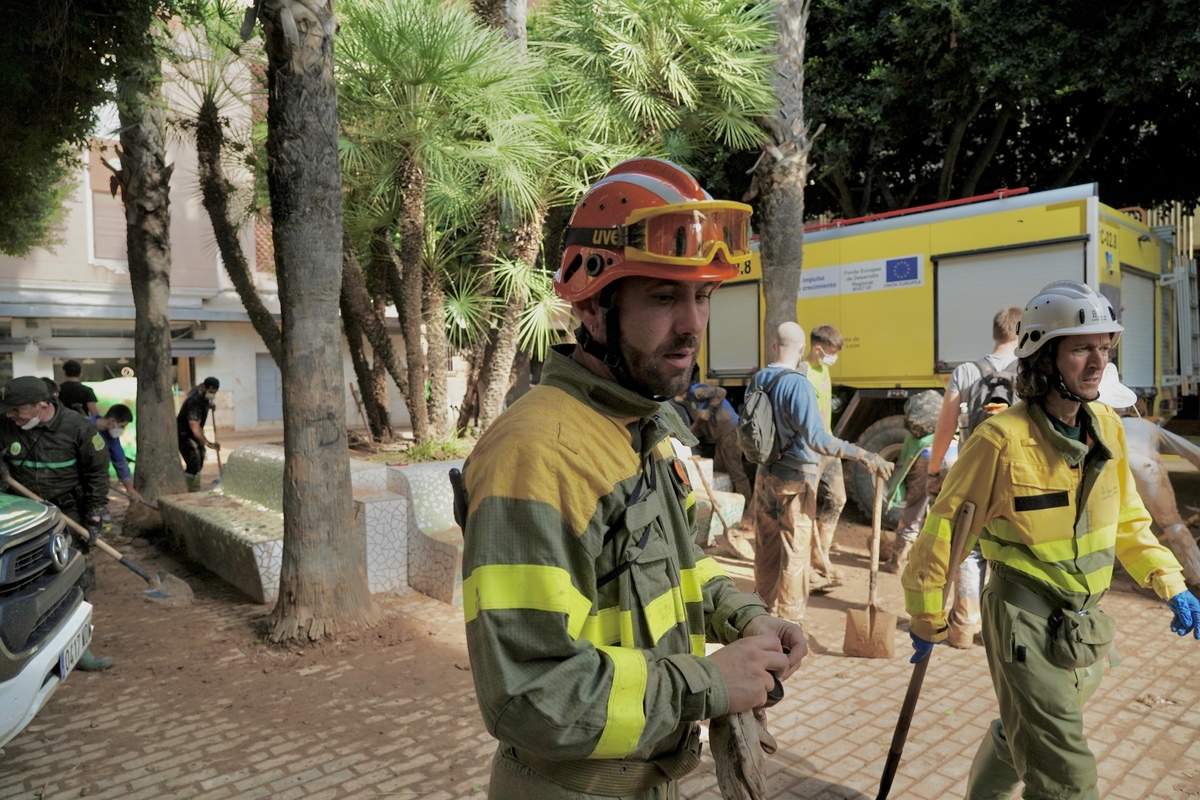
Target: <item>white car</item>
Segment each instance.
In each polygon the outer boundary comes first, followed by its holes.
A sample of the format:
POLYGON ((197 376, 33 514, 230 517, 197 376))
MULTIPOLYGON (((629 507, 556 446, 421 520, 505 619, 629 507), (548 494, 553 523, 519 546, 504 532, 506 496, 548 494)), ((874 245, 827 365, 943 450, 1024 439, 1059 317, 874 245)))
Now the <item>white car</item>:
POLYGON ((92 631, 92 608, 77 585, 85 566, 83 555, 72 549, 57 507, 9 495, 0 495, 0 748, 22 731, 45 705, 61 683, 66 680, 90 642, 92 631))

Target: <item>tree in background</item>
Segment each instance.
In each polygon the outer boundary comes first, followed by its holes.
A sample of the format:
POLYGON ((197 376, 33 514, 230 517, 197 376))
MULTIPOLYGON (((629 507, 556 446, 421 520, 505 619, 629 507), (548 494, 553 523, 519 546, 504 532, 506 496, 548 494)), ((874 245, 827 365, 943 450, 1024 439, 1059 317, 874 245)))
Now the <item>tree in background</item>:
POLYGON ((371 255, 367 269, 374 275, 383 274, 401 320, 406 349, 407 383, 404 388, 416 442, 449 434, 445 380, 448 365, 446 273, 436 255, 442 242, 472 237, 478 212, 494 198, 517 207, 534 207, 538 199, 534 178, 549 156, 542 138, 536 72, 523 67, 516 45, 478 23, 464 4, 411 0, 343 3, 343 35, 338 64, 342 90, 343 160, 348 178, 347 208, 351 231, 371 255))
POLYGON ((271 616, 271 640, 319 639, 347 629, 373 625, 379 614, 368 591, 365 535, 360 535, 353 510, 347 441, 341 337, 338 310, 342 272, 342 190, 338 152, 337 91, 333 73, 336 21, 331 0, 312 0, 303 4, 279 0, 263 0, 255 9, 262 24, 268 60, 268 175, 282 319, 282 361, 285 463, 283 492, 284 538, 279 597, 271 616))
MULTIPOLYGON (((187 491, 178 456, 172 384, 171 324, 169 311, 171 260, 169 190, 173 165, 167 165, 160 43, 166 38, 165 20, 148 8, 139 23, 144 40, 141 48, 125 50, 118 58, 117 101, 120 123, 119 170, 114 171, 114 191, 119 187, 125 212, 128 265, 135 308, 135 352, 137 367, 138 458, 134 485, 151 504, 160 496, 187 491)), ((147 505, 131 505, 126 524, 132 528, 157 523, 147 505)))
POLYGON ((758 195, 758 223, 765 304, 764 339, 768 341, 781 323, 795 321, 803 245, 804 205, 809 155, 819 129, 814 135, 805 116, 804 99, 806 26, 809 18, 810 0, 784 0, 776 6, 778 37, 775 46, 774 85, 778 108, 762 120, 768 136, 755 170, 751 196, 758 195))
POLYGON ((1045 189, 1098 180, 1108 203, 1148 206, 1175 199, 1200 200, 1200 148, 1193 131, 1200 101, 1200 60, 1194 4, 1179 0, 1137 4, 1075 0, 1050 4, 1024 0, 947 3, 936 0, 816 0, 809 44, 809 105, 814 118, 828 129, 815 153, 813 209, 847 217, 967 196, 1005 186, 1045 189))

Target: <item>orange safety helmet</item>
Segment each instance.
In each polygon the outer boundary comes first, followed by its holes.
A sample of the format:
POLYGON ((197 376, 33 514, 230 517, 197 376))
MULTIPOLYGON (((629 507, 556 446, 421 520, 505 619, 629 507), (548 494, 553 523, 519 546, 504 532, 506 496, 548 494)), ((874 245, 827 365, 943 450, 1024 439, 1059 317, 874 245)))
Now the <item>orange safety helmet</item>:
POLYGON ((586 193, 577 206, 564 233, 562 262, 553 282, 556 293, 568 302, 584 300, 621 278, 638 276, 682 281, 721 282, 735 277, 750 262, 750 205, 713 199, 690 174, 676 164, 657 158, 635 158, 616 165, 586 193))

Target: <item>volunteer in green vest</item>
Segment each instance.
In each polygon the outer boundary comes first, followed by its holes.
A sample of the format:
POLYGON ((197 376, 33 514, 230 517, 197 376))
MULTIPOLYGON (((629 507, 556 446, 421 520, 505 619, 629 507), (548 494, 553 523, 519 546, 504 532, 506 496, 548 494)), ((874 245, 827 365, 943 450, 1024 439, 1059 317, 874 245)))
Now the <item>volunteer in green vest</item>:
POLYGON ((511 406, 483 435, 463 468, 466 497, 463 601, 469 653, 479 706, 487 729, 499 741, 487 794, 494 800, 608 797, 678 798, 678 780, 699 764, 699 721, 763 706, 777 678, 783 682, 798 668, 807 648, 800 626, 769 616, 758 597, 738 591, 719 565, 695 545, 695 494, 672 440, 694 445, 695 439, 664 401, 685 391, 708 319, 710 292, 749 261, 749 205, 713 200, 685 170, 663 160, 642 158, 620 163, 586 193, 569 222, 554 287, 580 321, 575 344, 551 350, 538 385, 511 406), (706 641, 725 645, 706 657, 706 641))
MULTIPOLYGON (((813 386, 821 419, 827 433, 832 434, 832 382, 830 370, 837 361, 840 352, 844 345, 844 339, 835 326, 824 324, 813 328, 809 335, 809 347, 805 357, 805 376, 813 386)), ((842 458, 835 456, 821 456, 816 525, 821 545, 826 554, 834 552, 834 538, 840 517, 847 501, 842 458)), ((841 584, 841 575, 823 575, 828 582, 820 590, 828 591, 841 584)), ((824 573, 824 562, 813 552, 813 566, 820 574, 824 573)))
POLYGON ((974 503, 975 512, 962 553, 979 541, 992 573, 982 597, 983 639, 1001 716, 991 724, 972 764, 966 797, 972 800, 1009 798, 1023 780, 1025 797, 1081 800, 1098 797, 1096 763, 1083 734, 1082 707, 1099 685, 1116 625, 1098 606, 1109 586, 1115 555, 1138 585, 1151 587, 1174 611, 1171 631, 1199 636, 1200 604, 1185 587, 1179 562, 1150 532, 1151 519, 1136 492, 1128 464, 1122 427, 1112 410, 1096 401, 1104 369, 1123 330, 1109 301, 1088 286, 1067 280, 1050 284, 1026 305, 1018 330, 1016 390, 1022 401, 982 423, 967 441, 931 509, 902 578, 917 662, 948 636, 942 598, 948 570, 954 524, 964 503, 974 503))

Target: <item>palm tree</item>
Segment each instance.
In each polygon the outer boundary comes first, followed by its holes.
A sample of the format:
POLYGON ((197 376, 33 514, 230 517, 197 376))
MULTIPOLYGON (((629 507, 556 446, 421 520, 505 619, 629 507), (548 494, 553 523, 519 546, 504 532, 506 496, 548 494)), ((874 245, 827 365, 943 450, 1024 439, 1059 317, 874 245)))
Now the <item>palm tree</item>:
POLYGON ((282 364, 285 449, 285 476, 283 492, 284 538, 279 598, 271 616, 272 640, 318 639, 348 627, 370 626, 379 616, 367 588, 365 537, 355 535, 353 504, 345 429, 346 420, 340 325, 338 319, 343 249, 341 176, 338 155, 337 93, 333 73, 333 39, 337 25, 332 2, 293 3, 288 0, 262 0, 255 8, 262 23, 268 61, 269 106, 267 120, 268 174, 282 317, 282 364))
POLYGON ((759 230, 766 307, 764 334, 769 336, 784 321, 795 321, 803 245, 804 186, 807 178, 809 153, 820 130, 812 133, 804 116, 803 94, 805 37, 811 0, 786 0, 777 7, 778 39, 776 44, 775 91, 779 104, 775 113, 764 117, 763 123, 769 135, 756 168, 752 191, 759 193, 759 230))
POLYGON ((425 269, 425 242, 430 228, 451 230, 466 224, 488 198, 501 197, 518 207, 535 208, 538 201, 535 178, 550 153, 543 143, 536 73, 521 67, 515 45, 477 23, 465 5, 427 0, 355 0, 341 6, 344 34, 339 56, 342 97, 343 155, 352 188, 347 196, 350 218, 365 218, 376 238, 397 235, 398 268, 385 256, 371 259, 371 268, 385 270, 404 333, 408 374, 406 398, 417 442, 449 432, 444 389, 445 296, 442 274, 425 269), (432 404, 427 404, 424 389, 429 381, 432 404))

